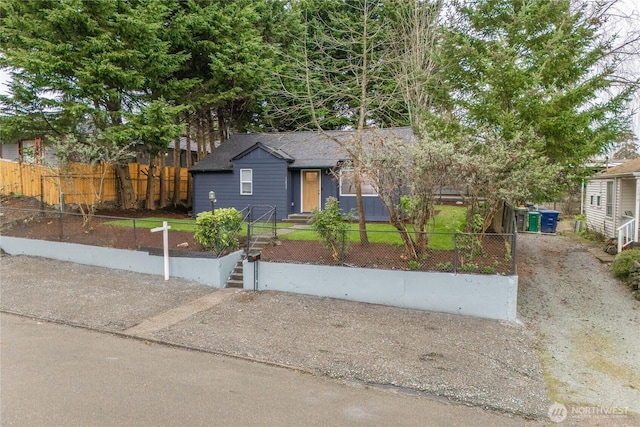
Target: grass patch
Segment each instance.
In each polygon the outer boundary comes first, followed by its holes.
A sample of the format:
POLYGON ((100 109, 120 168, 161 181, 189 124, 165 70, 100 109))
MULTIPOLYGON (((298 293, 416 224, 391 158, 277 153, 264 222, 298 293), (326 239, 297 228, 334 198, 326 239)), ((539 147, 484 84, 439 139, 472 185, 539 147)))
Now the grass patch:
MULTIPOLYGON (((466 222, 466 207, 443 205, 438 205, 435 209, 440 211, 430 222, 427 228, 428 232, 433 233, 430 237, 428 247, 435 250, 452 250, 454 247, 454 240, 453 233, 463 230, 466 222)), ((385 223, 369 223, 367 226, 367 232, 370 243, 383 243, 397 245, 402 245, 402 241, 398 232, 391 224, 385 223)), ((318 235, 314 230, 308 229, 298 229, 279 236, 282 240, 293 240, 316 241, 320 240, 318 235)), ((346 237, 347 241, 352 243, 360 241, 358 223, 351 223, 346 233, 346 237)))

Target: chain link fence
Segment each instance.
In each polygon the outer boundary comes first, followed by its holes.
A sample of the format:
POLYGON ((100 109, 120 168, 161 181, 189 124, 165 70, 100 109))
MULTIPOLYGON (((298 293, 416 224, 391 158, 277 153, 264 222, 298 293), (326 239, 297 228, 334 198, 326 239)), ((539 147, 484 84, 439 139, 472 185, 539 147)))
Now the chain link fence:
MULTIPOLYGON (((0 207, 0 231, 3 236, 65 242, 125 249, 161 250, 163 246, 162 232, 151 232, 151 229, 163 226, 163 219, 122 217, 98 215, 85 215, 78 213, 47 209, 41 210, 0 207)), ((201 245, 194 240, 196 224, 193 219, 166 218, 169 223, 169 249, 177 256, 189 251, 191 256, 219 256, 224 254, 224 250, 219 253, 205 252, 201 245)))
POLYGON ((289 228, 277 228, 278 239, 270 246, 263 249, 261 256, 263 261, 302 263, 399 270, 429 271, 459 273, 516 275, 516 233, 507 234, 439 233, 410 233, 415 242, 423 238, 426 243, 426 249, 413 256, 404 243, 398 231, 389 231, 367 230, 368 243, 361 243, 359 230, 343 230, 338 233, 338 238, 329 244, 323 243, 316 229, 298 226, 289 228))
MULTIPOLYGON (((274 209, 265 207, 243 210, 245 224, 237 235, 238 243, 248 253, 260 253, 263 261, 303 263, 397 270, 429 271, 455 273, 516 275, 516 234, 428 233, 410 233, 414 241, 425 240, 424 250, 419 250, 417 256, 410 253, 397 230, 366 230, 367 243, 362 243, 360 230, 341 230, 330 244, 325 244, 316 230, 306 225, 289 226, 275 221, 276 214, 274 209)), ((50 209, 21 209, 0 207, 0 231, 2 235, 34 239, 57 241, 126 249, 162 250, 162 233, 154 233, 149 230, 163 226, 163 219, 121 217, 97 215, 90 216, 50 209)), ((217 252, 207 252, 194 238, 196 224, 194 219, 169 219, 169 248, 173 256, 186 256, 183 252, 189 252, 189 256, 221 256, 235 248, 230 247, 217 252)))

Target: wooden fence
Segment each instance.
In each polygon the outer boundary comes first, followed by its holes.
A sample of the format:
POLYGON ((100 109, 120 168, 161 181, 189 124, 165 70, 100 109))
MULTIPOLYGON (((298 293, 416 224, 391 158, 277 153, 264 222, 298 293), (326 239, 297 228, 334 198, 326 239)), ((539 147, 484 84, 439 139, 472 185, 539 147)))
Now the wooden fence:
MULTIPOLYGON (((62 174, 54 168, 45 166, 20 163, 0 159, 0 195, 18 195, 41 198, 47 205, 56 205, 60 203, 60 194, 64 193, 64 202, 70 204, 89 204, 97 202, 100 178, 104 176, 102 192, 102 202, 112 202, 117 201, 117 189, 115 173, 112 166, 106 166, 106 170, 103 176, 104 165, 94 167, 78 163, 71 165, 70 170, 62 174)), ((147 179, 148 165, 142 165, 135 163, 130 163, 129 168, 135 196, 138 201, 145 199, 147 187, 147 179)), ((179 190, 180 200, 187 200, 188 172, 185 168, 180 168, 180 186, 179 190)), ((173 197, 175 167, 165 167, 168 197, 173 197)), ((159 169, 156 169, 154 188, 154 200, 159 200, 160 190, 159 169)))

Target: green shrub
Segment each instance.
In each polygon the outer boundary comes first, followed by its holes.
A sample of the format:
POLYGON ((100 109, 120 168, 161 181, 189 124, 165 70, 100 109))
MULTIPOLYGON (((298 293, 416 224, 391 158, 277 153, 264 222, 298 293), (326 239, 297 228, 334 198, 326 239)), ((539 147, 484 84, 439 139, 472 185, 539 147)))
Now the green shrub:
POLYGON ((410 260, 408 263, 410 270, 419 270, 421 267, 422 269, 422 264, 414 260, 410 260))
POLYGON ((327 249, 331 250, 333 259, 337 261, 341 252, 346 252, 347 248, 347 244, 345 234, 353 217, 353 213, 344 214, 340 209, 339 201, 334 197, 328 197, 326 201, 324 210, 315 210, 312 214, 310 223, 314 228, 327 249))
POLYGON ((630 270, 632 266, 634 261, 640 262, 640 249, 632 249, 630 250, 622 251, 621 253, 617 254, 612 265, 612 270, 615 276, 619 278, 625 279, 629 276, 630 270))
POLYGON ((234 208, 223 208, 216 209, 214 215, 209 211, 199 213, 196 218, 196 230, 194 234, 194 239, 208 251, 214 251, 219 254, 225 251, 231 251, 239 248, 238 234, 243 224, 242 217, 242 213, 234 208))

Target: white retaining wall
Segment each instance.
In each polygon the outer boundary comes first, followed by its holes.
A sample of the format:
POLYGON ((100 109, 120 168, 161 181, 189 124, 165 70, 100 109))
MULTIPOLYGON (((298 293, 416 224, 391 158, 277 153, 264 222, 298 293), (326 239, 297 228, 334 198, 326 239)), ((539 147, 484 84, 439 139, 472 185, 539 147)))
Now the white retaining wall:
POLYGON ((357 268, 302 264, 260 262, 250 263, 244 260, 244 290, 254 290, 254 268, 258 266, 257 290, 273 290, 328 297, 407 308, 466 315, 503 320, 516 321, 517 295, 518 276, 454 274, 357 268))
MULTIPOLYGON (((22 255, 37 256, 82 264, 164 276, 164 264, 163 256, 152 255, 145 251, 141 251, 118 249, 61 242, 57 242, 0 236, 0 248, 10 255, 22 255)), ((223 288, 228 278, 242 254, 242 251, 237 251, 222 258, 207 258, 171 257, 169 262, 170 276, 194 280, 207 285, 218 288, 223 288)))

